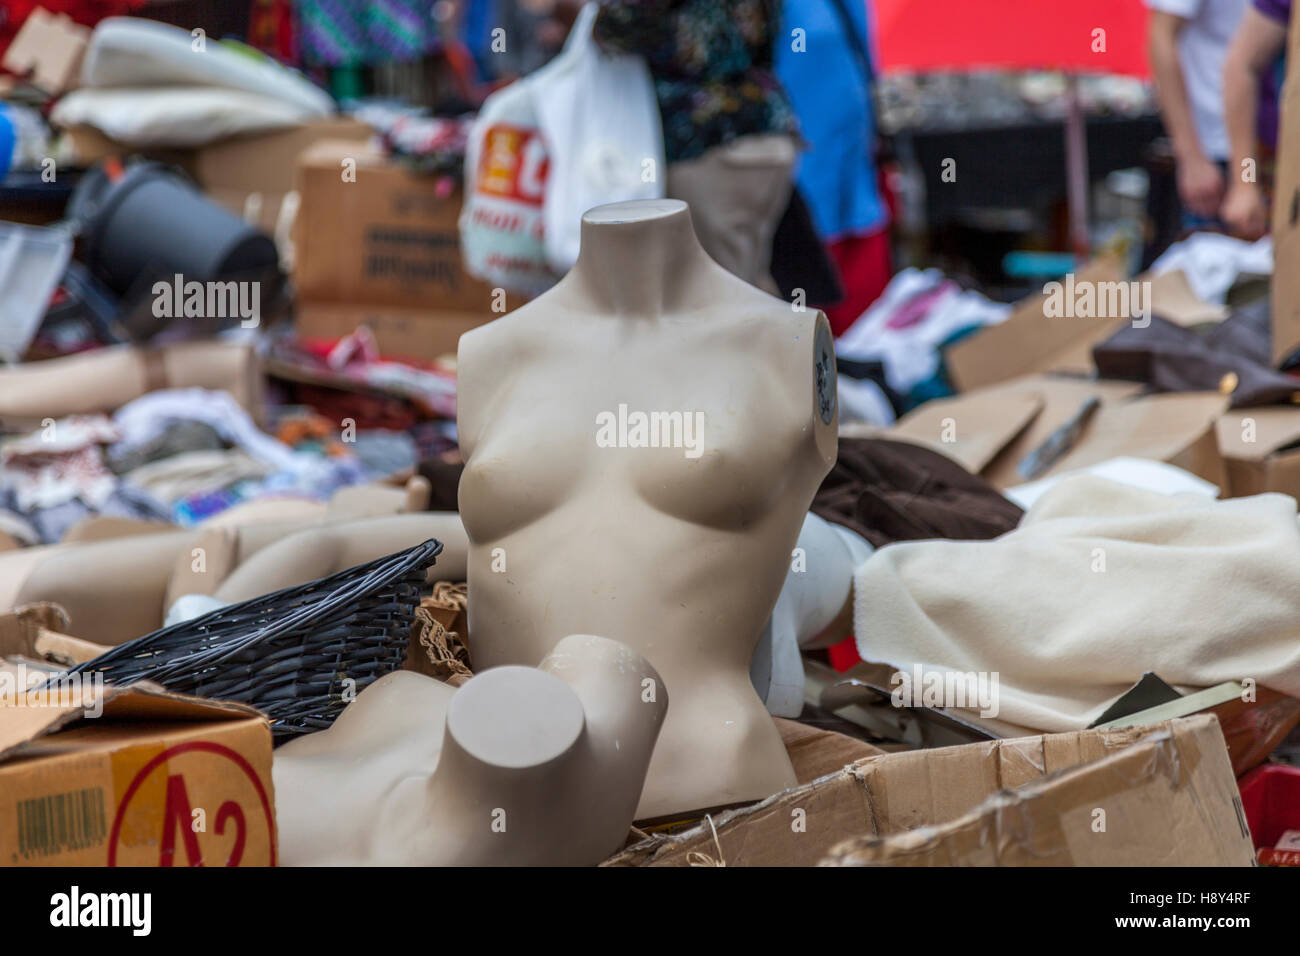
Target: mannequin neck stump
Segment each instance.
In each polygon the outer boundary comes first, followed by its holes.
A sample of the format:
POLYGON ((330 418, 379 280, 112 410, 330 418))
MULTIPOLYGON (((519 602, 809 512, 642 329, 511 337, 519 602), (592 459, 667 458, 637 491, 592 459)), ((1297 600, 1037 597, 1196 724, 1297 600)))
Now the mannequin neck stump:
POLYGON ((592 301, 598 311, 621 315, 654 317, 667 313, 689 310, 695 281, 720 269, 706 253, 694 233, 688 206, 679 200, 638 200, 598 206, 582 216, 580 254, 570 275, 577 284, 576 292, 592 301))

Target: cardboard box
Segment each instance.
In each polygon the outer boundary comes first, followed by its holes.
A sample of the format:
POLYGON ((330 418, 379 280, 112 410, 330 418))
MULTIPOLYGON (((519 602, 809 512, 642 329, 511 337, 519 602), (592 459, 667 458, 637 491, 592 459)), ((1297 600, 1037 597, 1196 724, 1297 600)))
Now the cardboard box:
POLYGON ((63 668, 89 660, 112 648, 66 634, 71 627, 66 612, 58 605, 42 602, 23 606, 0 615, 0 660, 15 662, 29 662, 44 667, 63 668))
POLYGON ((228 139, 194 150, 193 173, 197 181, 212 198, 236 214, 261 226, 268 234, 276 235, 291 228, 298 209, 297 198, 286 208, 286 201, 296 189, 296 167, 299 156, 316 143, 326 140, 365 144, 374 133, 368 125, 349 118, 332 118, 311 121, 294 128, 228 139))
POLYGON ((458 225, 462 194, 441 195, 435 178, 412 174, 397 163, 354 143, 326 141, 318 143, 301 156, 298 164, 300 205, 296 236, 297 254, 295 281, 301 300, 314 303, 381 305, 481 315, 485 321, 492 318, 493 289, 468 275, 462 267, 458 225), (355 182, 344 180, 346 161, 355 161, 355 182))
POLYGON ((1088 398, 1097 397, 1102 405, 1087 422, 1077 442, 1041 478, 1124 455, 1169 462, 1224 488, 1226 477, 1215 434, 1216 420, 1227 409, 1228 399, 1216 393, 1179 393, 1135 397, 1142 387, 1134 383, 1088 380, 1064 376, 1034 375, 924 404, 882 433, 882 437, 911 441, 934 448, 1003 489, 1026 482, 1016 469, 1024 458, 1073 417, 1088 398))
POLYGON ((0 710, 0 865, 69 865, 74 866, 275 865, 276 831, 271 771, 271 734, 265 716, 245 705, 171 694, 154 685, 106 686, 98 696, 90 689, 36 706, 20 706, 11 699, 0 710))
POLYGON ((1225 463, 1227 484, 1224 497, 1239 497, 1277 491, 1300 499, 1300 408, 1289 406, 1235 409, 1222 415, 1216 424, 1217 441, 1225 463))
POLYGON ((604 865, 661 866, 700 864, 751 865, 1121 865, 1250 866, 1255 855, 1222 734, 1215 717, 1198 716, 1151 727, 1118 731, 1090 730, 869 757, 811 783, 787 790, 750 807, 724 813, 681 834, 656 834, 614 856, 604 865))
POLYGON ((6 50, 2 64, 5 69, 21 76, 29 75, 33 84, 51 95, 59 95, 75 87, 79 79, 81 64, 91 33, 90 29, 75 22, 65 14, 53 14, 42 8, 38 7, 31 12, 6 50))
POLYGON ((835 772, 859 760, 884 754, 883 750, 857 738, 785 718, 773 717, 795 773, 795 779, 800 784, 808 783, 835 772))

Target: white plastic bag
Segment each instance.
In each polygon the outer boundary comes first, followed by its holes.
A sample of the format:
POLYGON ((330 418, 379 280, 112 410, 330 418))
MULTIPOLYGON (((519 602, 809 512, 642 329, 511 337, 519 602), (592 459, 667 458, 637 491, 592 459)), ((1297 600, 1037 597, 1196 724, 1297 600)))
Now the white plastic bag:
POLYGON ((468 136, 465 171, 465 201, 460 220, 461 245, 467 271, 490 284, 530 296, 545 291, 576 262, 582 213, 595 206, 620 200, 663 198, 663 157, 662 127, 648 69, 640 57, 607 55, 598 50, 591 35, 598 5, 589 2, 581 11, 561 53, 547 65, 487 98, 468 136))
POLYGON ((537 123, 532 87, 536 74, 512 84, 488 97, 479 112, 467 140, 464 202, 459 221, 460 241, 465 268, 470 274, 494 286, 525 295, 541 294, 559 278, 547 262, 543 238, 543 201, 549 161, 537 123))
POLYGON ((552 269, 562 274, 572 267, 578 256, 581 216, 594 206, 622 200, 663 198, 664 158, 661 121, 649 71, 641 57, 605 54, 596 45, 591 33, 598 8, 596 2, 584 5, 559 56, 536 74, 532 87, 538 123, 550 158, 550 176, 546 186, 543 217, 546 255, 552 269))

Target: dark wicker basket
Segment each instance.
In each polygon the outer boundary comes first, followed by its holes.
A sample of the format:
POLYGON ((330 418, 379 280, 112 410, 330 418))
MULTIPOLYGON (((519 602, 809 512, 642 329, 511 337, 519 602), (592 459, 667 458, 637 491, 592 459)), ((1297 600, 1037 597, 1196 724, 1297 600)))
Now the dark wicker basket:
POLYGON ((72 669, 69 673, 102 673, 106 682, 124 685, 141 679, 157 682, 172 691, 251 704, 266 712, 277 740, 329 727, 345 705, 344 680, 352 679, 356 691, 404 664, 413 618, 427 572, 443 545, 432 538, 423 544, 300 586, 288 588, 215 611, 132 640, 72 669))

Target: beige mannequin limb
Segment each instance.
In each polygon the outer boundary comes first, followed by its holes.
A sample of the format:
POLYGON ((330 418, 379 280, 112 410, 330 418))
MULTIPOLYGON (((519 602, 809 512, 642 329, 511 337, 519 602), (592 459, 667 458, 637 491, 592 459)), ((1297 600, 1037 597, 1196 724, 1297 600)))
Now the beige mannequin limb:
POLYGON ((216 594, 229 601, 243 600, 339 571, 434 537, 445 543, 430 580, 464 580, 467 543, 457 514, 425 513, 362 519, 313 528, 299 523, 251 525, 237 529, 189 530, 0 553, 0 588, 7 607, 46 601, 58 604, 70 614, 70 634, 104 644, 118 644, 161 627, 169 603, 184 593, 216 594), (265 549, 271 552, 244 571, 265 549), (220 588, 232 575, 238 575, 224 591, 220 588), (309 536, 297 539, 293 535, 305 530, 309 536))
POLYGON ((602 633, 645 654, 673 690, 675 703, 652 762, 638 814, 643 819, 762 798, 795 782, 780 737, 749 680, 750 659, 781 587, 806 509, 836 454, 834 362, 828 323, 818 312, 800 312, 729 275, 699 248, 685 204, 665 199, 600 207, 584 215, 580 260, 559 284, 540 298, 462 337, 458 356, 459 435, 466 466, 459 490, 460 509, 469 537, 469 628, 476 667, 529 663, 567 633, 602 633), (597 425, 621 406, 643 412, 676 412, 703 424, 697 457, 684 447, 597 447, 597 425))
POLYGON ((622 844, 633 817, 652 750, 669 703, 666 690, 651 665, 625 645, 599 637, 576 635, 563 638, 537 668, 507 666, 479 674, 457 689, 406 670, 389 674, 365 689, 328 730, 289 742, 275 752, 273 768, 281 858, 286 865, 369 864, 408 865, 592 865, 606 858, 622 844))
POLYGON ((437 538, 445 547, 438 557, 430 580, 465 580, 467 543, 462 522, 456 513, 427 513, 385 516, 303 529, 266 545, 239 562, 236 568, 211 593, 217 598, 234 603, 287 587, 295 586, 415 545, 430 538, 437 538))
POLYGON ((15 427, 74 414, 112 411, 152 390, 176 387, 198 387, 226 390, 257 419, 261 412, 261 373, 252 347, 210 342, 192 342, 152 350, 126 346, 114 346, 74 355, 0 369, 0 421, 15 427))
POLYGON ((344 520, 393 514, 426 511, 431 490, 428 480, 418 475, 407 478, 403 485, 376 483, 343 487, 334 493, 328 503, 292 498, 256 500, 237 504, 202 522, 201 528, 235 527, 259 523, 283 524, 289 521, 299 521, 303 524, 344 520))

